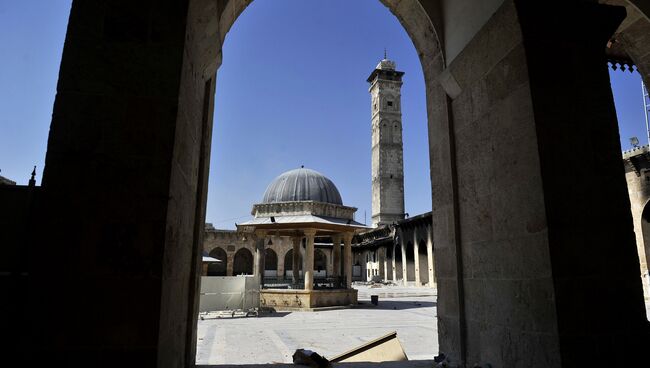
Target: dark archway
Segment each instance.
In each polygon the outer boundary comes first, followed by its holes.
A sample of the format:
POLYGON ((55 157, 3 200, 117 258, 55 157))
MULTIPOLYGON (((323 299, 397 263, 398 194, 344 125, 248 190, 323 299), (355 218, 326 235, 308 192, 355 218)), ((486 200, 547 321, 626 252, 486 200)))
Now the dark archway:
MULTIPOLYGON (((420 279, 421 284, 425 285, 429 283, 428 262, 428 256, 427 252, 426 243, 424 239, 420 239, 418 243, 418 260, 419 264, 418 264, 420 279)), ((419 286, 421 285, 416 285, 419 286)))
POLYGON ((277 277, 278 261, 278 257, 276 252, 273 249, 267 248, 265 250, 264 276, 269 277, 277 277))
POLYGON ((394 270, 395 280, 392 281, 397 281, 402 279, 404 278, 403 271, 403 265, 401 244, 399 243, 394 246, 393 251, 394 249, 394 270))
MULTIPOLYGON (((292 276, 293 266, 293 251, 291 248, 285 255, 284 261, 285 267, 285 276, 290 277, 292 276)), ((298 254, 299 260, 298 258, 299 271, 302 272, 302 265, 303 263, 301 254, 298 254)))
POLYGON ((207 276, 227 276, 227 256, 226 251, 219 247, 216 247, 209 252, 209 256, 216 259, 221 262, 211 263, 208 265, 208 269, 207 276))
POLYGON ((233 275, 253 275, 253 255, 249 249, 242 248, 235 253, 233 264, 233 275))
POLYGON ((320 249, 314 249, 314 277, 327 277, 327 257, 324 252, 320 249))
POLYGON ((414 249, 413 242, 409 241, 406 246, 406 260, 404 260, 406 267, 407 275, 404 276, 404 282, 415 282, 415 266, 414 262, 415 260, 414 253, 414 249))

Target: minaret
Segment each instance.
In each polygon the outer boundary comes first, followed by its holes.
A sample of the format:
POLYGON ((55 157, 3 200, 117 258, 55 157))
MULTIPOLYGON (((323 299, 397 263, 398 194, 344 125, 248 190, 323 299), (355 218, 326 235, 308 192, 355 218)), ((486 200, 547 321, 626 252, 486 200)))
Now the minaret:
POLYGON ((397 71, 395 62, 388 60, 385 55, 367 80, 370 84, 369 90, 372 100, 372 222, 374 227, 384 224, 389 224, 404 218, 404 189, 401 96, 402 77, 404 72, 397 71))

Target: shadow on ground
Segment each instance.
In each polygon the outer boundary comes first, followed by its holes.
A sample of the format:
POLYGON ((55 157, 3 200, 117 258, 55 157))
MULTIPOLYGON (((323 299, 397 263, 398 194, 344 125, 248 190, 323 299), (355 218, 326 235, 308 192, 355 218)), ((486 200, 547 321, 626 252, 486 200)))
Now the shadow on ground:
POLYGON ((422 301, 407 301, 379 300, 377 307, 368 301, 361 301, 355 308, 371 309, 394 310, 399 310, 419 308, 436 307, 437 303, 436 302, 422 301))

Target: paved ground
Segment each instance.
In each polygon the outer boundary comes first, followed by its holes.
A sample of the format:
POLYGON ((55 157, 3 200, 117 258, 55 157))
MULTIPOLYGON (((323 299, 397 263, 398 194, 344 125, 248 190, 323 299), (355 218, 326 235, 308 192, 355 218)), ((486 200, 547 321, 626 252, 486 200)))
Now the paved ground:
POLYGON ((434 289, 392 287, 370 288, 358 285, 360 308, 313 312, 299 312, 266 314, 259 317, 233 317, 218 318, 213 314, 206 316, 204 320, 199 320, 198 329, 197 364, 249 364, 256 363, 291 362, 293 352, 298 348, 309 349, 327 357, 337 355, 363 343, 393 331, 397 331, 397 335, 409 359, 432 359, 437 353, 436 298, 434 289), (379 296, 379 306, 375 307, 370 305, 370 294, 379 296))

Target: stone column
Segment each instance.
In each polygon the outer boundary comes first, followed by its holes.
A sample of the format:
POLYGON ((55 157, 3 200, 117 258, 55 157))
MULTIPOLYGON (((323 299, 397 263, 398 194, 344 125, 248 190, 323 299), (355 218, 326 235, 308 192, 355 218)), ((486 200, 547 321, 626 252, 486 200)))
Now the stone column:
POLYGON ((291 238, 293 247, 292 258, 292 282, 294 285, 297 284, 300 277, 299 270, 300 266, 300 262, 299 262, 301 251, 300 247, 302 238, 298 236, 291 238))
POLYGON ((333 269, 332 276, 336 277, 340 275, 341 267, 341 249, 340 245, 341 241, 341 234, 336 234, 332 235, 333 247, 332 255, 333 265, 333 269))
POLYGON ((378 275, 381 276, 382 280, 386 281, 386 248, 382 246, 377 249, 377 255, 378 271, 378 275))
POLYGON ((264 276, 265 246, 265 242, 266 238, 264 232, 256 232, 255 249, 254 270, 254 274, 258 279, 261 286, 263 285, 264 276))
POLYGON ((383 254, 383 269, 382 278, 384 281, 388 281, 388 277, 389 267, 387 253, 387 248, 386 246, 382 246, 383 254))
POLYGON ((402 273, 403 279, 403 285, 406 286, 408 281, 407 262, 406 242, 400 237, 401 246, 402 262, 402 267, 403 275, 402 273))
POLYGON ((304 230, 306 239, 306 247, 305 251, 303 271, 304 279, 304 290, 313 290, 313 278, 314 256, 314 241, 316 230, 312 229, 304 230))
POLYGON ((419 246, 417 236, 417 232, 414 228, 413 235, 413 242, 414 262, 415 284, 416 287, 422 287, 420 274, 419 253, 419 246))
POLYGON ((226 267, 226 275, 229 276, 233 276, 234 268, 234 252, 227 252, 226 267))
POLYGON ((352 287, 352 254, 351 243, 354 233, 346 233, 343 235, 344 247, 344 274, 346 278, 346 287, 351 290, 352 287))
POLYGON ((428 269, 429 287, 434 287, 435 285, 434 261, 433 248, 432 233, 432 229, 428 228, 427 233, 426 245, 427 249, 427 263, 428 269))
POLYGON ((285 265, 284 263, 285 259, 284 254, 285 256, 285 251, 284 253, 285 248, 283 242, 285 239, 280 238, 282 237, 277 237, 278 242, 277 263, 277 274, 278 280, 284 280, 285 276, 285 265))
POLYGON ((397 281, 396 274, 396 245, 397 244, 393 243, 392 248, 391 266, 392 272, 392 281, 395 282, 397 281))

